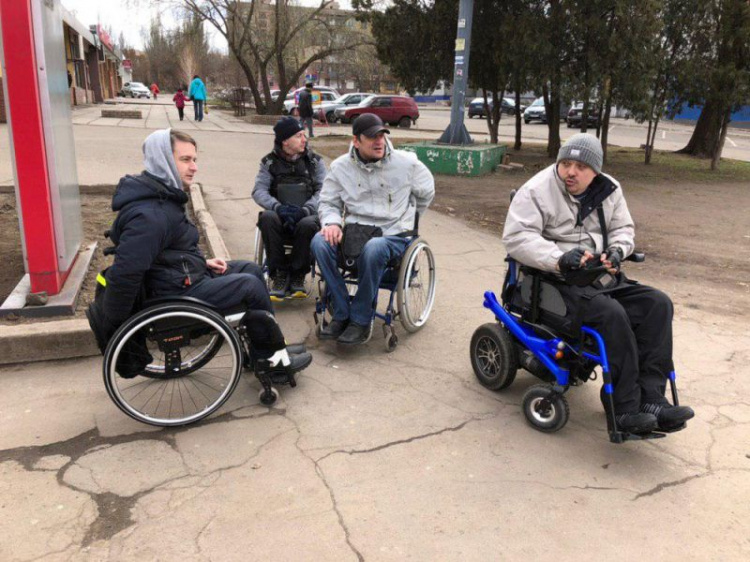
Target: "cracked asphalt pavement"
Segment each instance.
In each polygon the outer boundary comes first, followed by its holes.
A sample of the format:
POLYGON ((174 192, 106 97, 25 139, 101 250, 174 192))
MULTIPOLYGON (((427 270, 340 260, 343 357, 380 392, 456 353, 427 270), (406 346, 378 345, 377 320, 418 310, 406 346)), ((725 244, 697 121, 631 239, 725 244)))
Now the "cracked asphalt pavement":
MULTIPOLYGON (((349 351, 313 338, 313 300, 280 304, 277 313, 289 341, 307 341, 315 361, 270 409, 258 404, 258 382, 246 374, 225 407, 201 424, 179 429, 154 429, 127 418, 109 401, 102 382, 100 358, 0 367, 0 560, 509 560, 548 557, 563 560, 746 560, 750 558, 750 403, 748 396, 750 337, 746 323, 693 309, 676 301, 675 356, 682 401, 697 411, 687 430, 656 441, 610 445, 599 400, 599 381, 571 390, 569 424, 557 434, 543 434, 527 426, 519 407, 525 390, 538 381, 523 371, 508 390, 493 394, 476 383, 468 357, 469 339, 478 325, 494 320, 481 304, 484 290, 499 290, 504 272, 504 251, 499 238, 437 213, 427 213, 419 228, 435 252, 439 277, 436 307, 426 327, 412 336, 399 329, 400 345, 394 353, 385 353, 380 328, 367 346, 349 351)), ((250 257, 257 209, 248 196, 260 157, 270 148, 271 136, 251 133, 198 131, 200 176, 208 205, 233 257, 250 257)), ((77 124, 74 128, 79 165, 90 183, 109 183, 139 169, 143 130, 77 124)))

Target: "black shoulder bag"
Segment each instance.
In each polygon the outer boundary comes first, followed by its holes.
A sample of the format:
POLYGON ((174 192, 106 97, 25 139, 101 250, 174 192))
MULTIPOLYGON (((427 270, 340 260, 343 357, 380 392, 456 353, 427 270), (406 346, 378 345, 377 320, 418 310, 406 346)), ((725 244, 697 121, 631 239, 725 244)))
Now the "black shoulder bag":
POLYGON ((344 225, 343 232, 343 237, 339 246, 339 264, 342 268, 352 270, 356 268, 357 261, 363 250, 365 245, 371 238, 382 237, 383 232, 380 227, 355 223, 350 223, 344 225))

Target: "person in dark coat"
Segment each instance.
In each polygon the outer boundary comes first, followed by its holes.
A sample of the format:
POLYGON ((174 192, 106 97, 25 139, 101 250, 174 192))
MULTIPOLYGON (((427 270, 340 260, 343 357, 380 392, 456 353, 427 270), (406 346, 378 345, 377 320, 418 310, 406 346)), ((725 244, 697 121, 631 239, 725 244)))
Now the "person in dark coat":
POLYGON ((95 307, 89 317, 93 328, 96 323, 108 337, 132 314, 139 294, 145 285, 146 298, 177 295, 198 298, 225 312, 243 305, 247 311, 244 318, 251 344, 254 359, 268 359, 272 366, 281 365, 296 372, 309 365, 312 359, 309 353, 289 354, 280 328, 274 319, 272 307, 260 266, 248 261, 226 261, 220 258, 206 259, 198 246, 199 231, 186 214, 187 192, 197 171, 197 143, 188 134, 167 128, 153 133, 143 143, 145 171, 139 175, 122 177, 113 196, 112 208, 118 213, 109 235, 115 246, 115 262, 106 271, 106 288, 101 308, 95 307))
POLYGON ((313 82, 309 82, 305 85, 305 89, 299 94, 299 102, 298 107, 300 122, 304 128, 305 123, 308 128, 310 138, 314 137, 313 130, 313 96, 312 92, 313 86, 313 82))
POLYGON ((262 158, 252 194, 254 200, 264 209, 259 218, 258 225, 261 231, 272 281, 270 293, 272 300, 306 297, 305 279, 311 268, 310 242, 320 227, 317 215, 319 193, 326 175, 326 168, 322 158, 308 147, 303 127, 294 117, 286 117, 279 120, 274 127, 275 138, 273 151, 262 158), (292 243, 292 253, 286 256, 284 243, 292 243))

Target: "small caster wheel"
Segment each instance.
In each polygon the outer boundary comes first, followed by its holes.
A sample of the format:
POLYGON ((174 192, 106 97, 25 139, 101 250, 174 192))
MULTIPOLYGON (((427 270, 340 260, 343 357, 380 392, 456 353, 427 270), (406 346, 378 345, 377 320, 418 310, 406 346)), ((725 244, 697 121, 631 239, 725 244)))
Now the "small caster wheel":
POLYGON ((270 406, 275 403, 279 396, 279 392, 273 387, 268 391, 264 390, 266 389, 261 389, 259 393, 259 399, 262 405, 270 406))
POLYGON ((398 345, 398 339, 397 334, 393 333, 386 337, 385 342, 386 351, 390 353, 396 349, 398 345))
POLYGON ((554 392, 551 387, 544 385, 534 385, 527 390, 523 398, 523 412, 528 422, 536 429, 543 432, 550 433, 558 431, 567 423, 569 416, 569 407, 565 397, 554 392))

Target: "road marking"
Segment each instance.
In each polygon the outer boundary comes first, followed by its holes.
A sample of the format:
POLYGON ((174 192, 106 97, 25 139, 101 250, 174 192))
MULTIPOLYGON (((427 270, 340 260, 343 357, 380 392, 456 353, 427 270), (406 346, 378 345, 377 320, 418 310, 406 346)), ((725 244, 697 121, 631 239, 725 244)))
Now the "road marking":
POLYGON ((735 142, 730 139, 729 137, 725 137, 727 141, 731 143, 733 147, 735 147, 737 146, 735 142))
POLYGON ((666 135, 666 131, 664 129, 662 132, 662 139, 665 139, 666 135))

